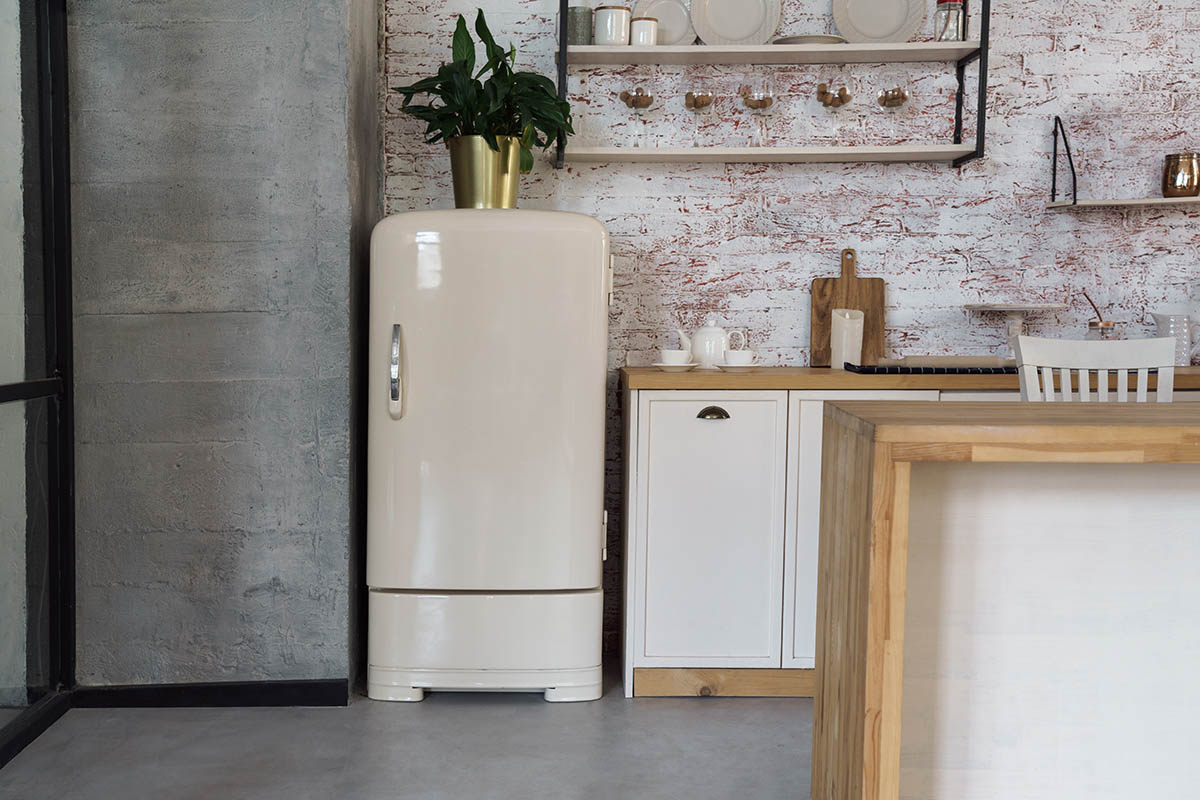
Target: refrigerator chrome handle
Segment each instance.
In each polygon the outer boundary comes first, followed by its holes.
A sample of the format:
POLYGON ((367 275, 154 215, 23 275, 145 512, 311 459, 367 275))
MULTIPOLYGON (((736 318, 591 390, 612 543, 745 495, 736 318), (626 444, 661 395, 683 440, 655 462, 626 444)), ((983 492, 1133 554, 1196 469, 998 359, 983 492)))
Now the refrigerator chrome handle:
POLYGON ((402 335, 402 327, 399 323, 392 325, 388 388, 389 394, 388 403, 389 413, 393 418, 398 419, 402 417, 404 412, 403 396, 404 392, 401 363, 402 335))

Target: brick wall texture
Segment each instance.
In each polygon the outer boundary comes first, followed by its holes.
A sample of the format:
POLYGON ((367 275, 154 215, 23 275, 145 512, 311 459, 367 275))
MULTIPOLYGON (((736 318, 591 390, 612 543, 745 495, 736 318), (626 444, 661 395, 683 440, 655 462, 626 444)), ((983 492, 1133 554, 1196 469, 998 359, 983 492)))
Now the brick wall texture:
MULTIPOLYGON (((1070 310, 1038 320, 1033 333, 1082 337, 1090 311, 1078 293, 1086 289, 1111 318, 1127 323, 1133 337, 1151 332, 1148 310, 1175 304, 1199 307, 1197 212, 1188 207, 1049 212, 1053 115, 1061 115, 1071 129, 1081 197, 1156 197, 1163 154, 1195 149, 1200 138, 1199 11, 1193 1, 1015 0, 998 4, 992 16, 986 157, 957 169, 946 164, 577 164, 559 172, 544 158, 523 182, 521 206, 585 212, 605 222, 613 237, 617 301, 611 319, 610 368, 651 363, 655 349, 675 345, 674 328, 698 326, 710 314, 726 326, 748 329, 752 344, 770 365, 808 364, 809 283, 816 276, 837 274, 839 249, 857 247, 860 274, 887 279, 887 345, 892 354, 996 354, 1003 346, 1003 320, 971 317, 961 306, 974 302, 1068 301, 1070 310)), ((954 65, 927 64, 769 67, 571 67, 568 89, 581 145, 818 144, 949 143, 953 125, 954 65), (778 97, 773 115, 758 119, 741 106, 735 91, 748 77, 770 70, 778 97), (698 82, 707 82, 719 96, 711 113, 697 120, 681 99, 698 82), (855 99, 841 110, 827 110, 815 100, 816 84, 825 81, 848 88, 855 99), (615 96, 638 85, 655 95, 656 103, 640 121, 615 96), (898 85, 913 96, 899 111, 884 111, 873 101, 877 91, 898 85)), ((458 13, 473 18, 477 0, 385 0, 386 79, 391 88, 431 73, 449 56, 450 35, 458 13)), ((453 205, 445 149, 421 142, 422 125, 401 115, 398 95, 387 97, 385 122, 387 213, 453 205)), ((517 44, 520 67, 554 75, 557 5, 554 0, 482 1, 498 40, 517 44)), ((781 33, 833 32, 829 3, 785 1, 781 33)), ((620 506, 620 434, 615 377, 611 377, 609 503, 615 514, 620 506)), ((608 628, 619 625, 620 524, 610 541, 608 628)), ((976 70, 967 73, 968 108, 974 107, 976 70)), ((915 39, 931 39, 933 2, 925 23, 915 39)), ((972 9, 970 31, 979 31, 978 9, 972 9)))

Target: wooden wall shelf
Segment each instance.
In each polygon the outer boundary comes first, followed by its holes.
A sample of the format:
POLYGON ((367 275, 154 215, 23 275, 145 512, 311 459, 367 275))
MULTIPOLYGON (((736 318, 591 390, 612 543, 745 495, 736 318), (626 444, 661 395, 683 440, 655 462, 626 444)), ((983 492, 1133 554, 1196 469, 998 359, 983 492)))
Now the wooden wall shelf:
POLYGON ((583 45, 568 46, 568 0, 559 0, 557 71, 558 97, 566 101, 569 66, 618 66, 641 64, 763 64, 782 65, 807 64, 892 63, 941 62, 954 65, 956 81, 953 144, 930 146, 900 144, 885 146, 744 148, 738 147, 656 148, 567 147, 566 135, 559 135, 554 166, 562 169, 566 162, 668 163, 702 162, 781 163, 923 162, 948 162, 957 167, 984 155, 987 107, 986 99, 991 0, 980 0, 979 40, 960 42, 923 42, 852 44, 760 45, 668 45, 649 47, 583 45), (974 144, 964 145, 965 68, 978 61, 974 144))
POLYGON ((1068 200, 1052 202, 1046 206, 1051 210, 1058 210, 1076 208, 1129 207, 1164 206, 1179 205, 1200 204, 1200 197, 1164 198, 1138 198, 1105 200, 1095 199, 1079 200, 1074 203, 1068 200))
POLYGON ((980 41, 940 42, 844 44, 769 45, 753 46, 699 46, 695 45, 642 47, 622 46, 568 46, 567 51, 568 63, 575 65, 706 64, 829 64, 929 62, 954 61, 978 55, 980 41))
POLYGON ((655 148, 570 146, 564 155, 567 162, 678 163, 838 163, 861 162, 947 162, 973 154, 976 146, 964 144, 934 145, 904 145, 879 146, 741 147, 660 147, 655 148))

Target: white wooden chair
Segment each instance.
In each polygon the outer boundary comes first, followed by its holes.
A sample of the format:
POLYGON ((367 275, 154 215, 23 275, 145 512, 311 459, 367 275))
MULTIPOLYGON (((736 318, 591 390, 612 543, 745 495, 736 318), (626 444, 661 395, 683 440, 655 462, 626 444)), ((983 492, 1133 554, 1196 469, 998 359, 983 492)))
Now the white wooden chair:
POLYGON ((1116 372, 1117 387, 1115 401, 1129 402, 1129 373, 1137 372, 1136 402, 1147 402, 1150 370, 1157 370, 1156 401, 1162 403, 1172 401, 1176 342, 1174 338, 1107 341, 1049 339, 1021 336, 1017 340, 1016 351, 1022 401, 1072 401, 1072 371, 1076 373, 1078 400, 1085 402, 1095 399, 1104 402, 1111 400, 1109 371, 1116 372), (1059 397, 1055 396, 1055 370, 1059 381, 1059 397), (1094 372, 1096 376, 1094 395, 1092 376, 1094 372))

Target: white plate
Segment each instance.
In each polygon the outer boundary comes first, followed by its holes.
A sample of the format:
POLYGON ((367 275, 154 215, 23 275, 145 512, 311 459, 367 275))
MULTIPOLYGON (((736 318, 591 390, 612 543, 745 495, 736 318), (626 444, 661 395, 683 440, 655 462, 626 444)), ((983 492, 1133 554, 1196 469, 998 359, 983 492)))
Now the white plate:
POLYGON ((698 363, 682 364, 684 365, 673 364, 655 363, 652 366, 668 373, 677 373, 690 371, 698 365, 698 363))
POLYGON ((746 373, 751 372, 759 368, 760 364, 742 365, 717 364, 716 366, 722 371, 732 373, 746 373))
POLYGON ((838 32, 851 43, 896 43, 909 41, 922 25, 926 16, 925 0, 833 0, 832 13, 838 32))
POLYGON ((845 38, 841 36, 830 34, 807 34, 782 37, 775 39, 771 44, 782 45, 821 44, 842 44, 848 42, 845 38))
POLYGON ((658 20, 658 45, 692 45, 696 38, 696 32, 692 25, 688 9, 683 0, 640 0, 633 11, 633 17, 652 17, 658 20))
POLYGON ((763 45, 770 41, 776 32, 781 20, 781 0, 692 0, 691 21, 700 38, 708 45, 763 45))

